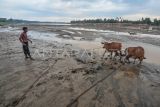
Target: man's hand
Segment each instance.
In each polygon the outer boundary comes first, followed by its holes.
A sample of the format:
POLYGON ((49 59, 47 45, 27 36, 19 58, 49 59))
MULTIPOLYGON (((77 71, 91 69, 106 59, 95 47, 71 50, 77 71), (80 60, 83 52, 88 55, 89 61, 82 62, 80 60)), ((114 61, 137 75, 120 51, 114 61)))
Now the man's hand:
POLYGON ((21 44, 25 46, 27 44, 23 43, 21 44))
POLYGON ((32 43, 32 42, 29 38, 28 41, 30 41, 31 45, 32 43))

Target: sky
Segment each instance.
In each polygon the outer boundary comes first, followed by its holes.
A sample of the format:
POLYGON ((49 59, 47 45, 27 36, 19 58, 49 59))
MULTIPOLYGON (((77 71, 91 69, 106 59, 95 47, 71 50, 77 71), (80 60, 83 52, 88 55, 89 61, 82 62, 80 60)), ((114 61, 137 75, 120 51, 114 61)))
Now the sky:
POLYGON ((64 21, 67 22, 73 20, 89 19, 102 18, 111 18, 122 17, 123 19, 136 20, 140 19, 143 17, 157 18, 160 19, 160 0, 0 0, 0 17, 10 18, 17 19, 22 19, 36 21, 49 21, 60 22, 64 21))

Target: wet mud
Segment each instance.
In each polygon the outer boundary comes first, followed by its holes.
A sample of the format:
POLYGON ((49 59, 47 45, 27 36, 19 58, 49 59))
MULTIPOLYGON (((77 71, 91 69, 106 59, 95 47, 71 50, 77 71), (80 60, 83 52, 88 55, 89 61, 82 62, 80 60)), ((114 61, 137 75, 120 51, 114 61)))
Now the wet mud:
MULTIPOLYGON (((131 45, 144 45, 148 59, 141 64, 143 65, 138 65, 137 61, 135 65, 134 63, 126 64, 120 63, 118 59, 107 59, 107 54, 104 59, 101 59, 101 55, 102 55, 104 51, 101 47, 100 42, 108 37, 104 38, 103 37, 105 35, 93 32, 74 30, 68 31, 66 25, 65 27, 47 28, 41 29, 33 28, 37 32, 44 31, 48 31, 53 32, 58 35, 55 36, 53 41, 47 39, 53 35, 48 34, 48 38, 44 38, 42 39, 31 37, 33 40, 33 44, 30 44, 30 49, 33 56, 35 60, 34 61, 27 59, 25 59, 22 51, 22 47, 18 40, 18 34, 14 31, 0 32, 0 79, 0 107, 70 107, 159 107, 160 105, 159 98, 160 100, 160 71, 159 60, 157 54, 159 51, 159 46, 156 46, 141 42, 142 41, 132 41, 131 44, 127 42, 126 43, 127 39, 119 40, 124 43, 124 47, 131 45), (68 32, 71 38, 61 37, 57 36, 63 33, 68 35, 68 32), (52 55, 42 50, 44 49, 53 50, 52 55), (60 49, 57 54, 55 53, 54 49, 60 49), (84 37, 85 39, 79 39, 73 37, 84 37), (37 53, 35 55, 36 50, 39 50, 40 57, 37 53), (100 37, 98 36, 101 35, 102 39, 94 39, 100 37), (58 54, 58 58, 54 56, 58 54), (149 51, 151 48, 152 52, 149 51), (95 50, 92 52, 93 48, 95 50), (59 38, 58 40, 55 38, 59 38), (64 54, 64 50, 66 51, 64 54)), ((108 41, 114 40, 115 36, 108 41)), ((39 35, 43 36, 43 32, 39 35)), ((30 29, 32 29, 31 25, 30 29)))

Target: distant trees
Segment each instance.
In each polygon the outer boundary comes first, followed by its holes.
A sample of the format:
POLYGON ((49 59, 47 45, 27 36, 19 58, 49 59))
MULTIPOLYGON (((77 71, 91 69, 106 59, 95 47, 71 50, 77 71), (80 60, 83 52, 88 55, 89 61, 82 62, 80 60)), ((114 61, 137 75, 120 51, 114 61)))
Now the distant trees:
POLYGON ((154 25, 159 26, 160 24, 160 20, 156 19, 154 19, 153 24, 154 25))
POLYGON ((100 19, 90 19, 78 20, 74 20, 70 22, 73 23, 126 23, 139 24, 143 24, 152 25, 159 26, 160 24, 160 20, 156 19, 153 20, 153 21, 149 18, 143 18, 140 20, 133 21, 124 19, 122 17, 118 17, 115 19, 106 19, 108 18, 100 19))
POLYGON ((14 21, 13 19, 1 18, 0 19, 0 24, 6 24, 10 23, 14 21))
POLYGON ((21 23, 33 23, 34 22, 35 23, 39 21, 29 21, 25 20, 15 19, 9 18, 11 19, 4 18, 0 18, 0 26, 8 24, 12 24, 21 23))
POLYGON ((0 18, 0 22, 6 22, 8 20, 5 18, 0 18))
POLYGON ((5 18, 0 18, 0 26, 5 24, 7 21, 7 19, 5 18))
POLYGON ((152 23, 151 19, 149 18, 144 18, 146 19, 142 18, 141 22, 143 23, 141 24, 146 24, 151 25, 152 23))

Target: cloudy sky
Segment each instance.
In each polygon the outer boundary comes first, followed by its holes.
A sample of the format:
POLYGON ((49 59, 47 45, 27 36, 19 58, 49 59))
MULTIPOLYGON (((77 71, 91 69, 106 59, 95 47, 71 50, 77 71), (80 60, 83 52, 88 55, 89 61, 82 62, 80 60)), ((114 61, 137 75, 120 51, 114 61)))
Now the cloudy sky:
POLYGON ((141 19, 141 17, 143 17, 160 18, 160 11, 159 13, 160 7, 160 0, 0 0, 0 17, 23 19, 41 21, 67 21, 80 19, 89 18, 109 18, 122 17, 126 19, 130 19, 134 20, 141 19))

